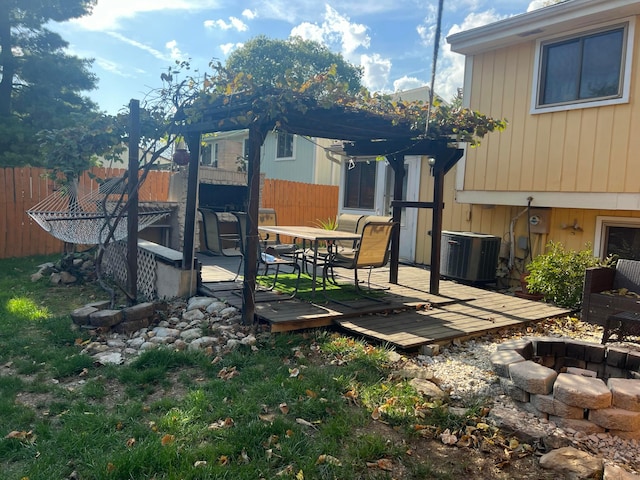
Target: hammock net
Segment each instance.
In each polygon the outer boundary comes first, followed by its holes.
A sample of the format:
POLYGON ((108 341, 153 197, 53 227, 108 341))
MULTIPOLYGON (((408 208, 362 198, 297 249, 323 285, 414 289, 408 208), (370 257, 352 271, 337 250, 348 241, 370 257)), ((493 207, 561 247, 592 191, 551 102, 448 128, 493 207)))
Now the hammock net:
MULTIPOLYGON (((46 231, 55 237, 68 243, 89 245, 102 243, 107 239, 111 226, 116 222, 116 218, 121 215, 114 232, 112 239, 116 241, 126 238, 128 232, 127 227, 127 212, 125 208, 127 197, 126 193, 122 195, 124 188, 126 192, 126 182, 121 178, 113 178, 107 180, 96 189, 84 195, 79 194, 76 185, 70 184, 59 189, 26 212, 32 218, 46 231)), ((138 207, 138 231, 142 230, 169 214, 171 210, 154 205, 140 203, 138 207)))

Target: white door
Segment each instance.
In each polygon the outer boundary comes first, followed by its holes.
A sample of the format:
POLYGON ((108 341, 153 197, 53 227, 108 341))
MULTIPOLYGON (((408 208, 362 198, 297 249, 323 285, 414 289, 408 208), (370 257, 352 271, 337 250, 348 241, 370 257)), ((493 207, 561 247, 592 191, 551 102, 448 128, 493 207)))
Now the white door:
MULTIPOLYGON (((399 253, 400 261, 411 262, 415 262, 416 234, 416 230, 418 213, 418 209, 414 208, 402 208, 400 231, 400 238, 399 253)), ((422 159, 418 156, 406 156, 404 162, 405 175, 403 181, 403 190, 405 197, 401 200, 414 201, 418 201, 419 197, 420 164, 422 159)), ((383 211, 388 215, 392 215, 391 201, 393 200, 394 180, 394 172, 390 165, 386 165, 384 203, 383 211)))

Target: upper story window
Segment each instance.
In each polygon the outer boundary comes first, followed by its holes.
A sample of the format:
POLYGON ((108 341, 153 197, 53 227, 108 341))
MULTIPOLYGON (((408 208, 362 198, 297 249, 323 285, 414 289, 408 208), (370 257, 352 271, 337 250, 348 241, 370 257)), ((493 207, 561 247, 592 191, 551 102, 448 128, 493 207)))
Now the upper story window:
POLYGON ((294 138, 293 134, 288 133, 284 132, 278 132, 277 136, 276 159, 290 159, 294 157, 294 138))
POLYGON ((536 74, 532 112, 537 113, 605 105, 628 102, 631 65, 631 54, 633 31, 633 22, 612 25, 595 30, 584 31, 572 36, 539 41, 536 56, 536 74))

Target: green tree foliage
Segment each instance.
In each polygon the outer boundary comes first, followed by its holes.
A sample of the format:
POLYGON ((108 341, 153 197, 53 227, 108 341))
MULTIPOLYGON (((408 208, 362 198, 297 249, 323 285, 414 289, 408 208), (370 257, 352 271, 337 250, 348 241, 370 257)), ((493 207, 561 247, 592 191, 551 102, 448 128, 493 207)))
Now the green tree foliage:
POLYGON ((299 87, 315 76, 327 71, 331 66, 335 64, 335 76, 338 82, 342 83, 350 94, 356 94, 361 88, 362 69, 349 63, 340 54, 332 52, 322 44, 297 37, 286 40, 271 39, 264 36, 258 36, 247 42, 240 48, 234 51, 227 59, 226 66, 231 72, 240 73, 251 76, 256 84, 263 86, 284 87, 299 87))
POLYGON ((62 21, 88 14, 97 0, 1 0, 0 8, 0 166, 44 165, 39 145, 35 139, 37 131, 71 127, 78 118, 86 120, 88 115, 101 116, 96 111, 96 105, 80 93, 95 88, 97 79, 90 69, 92 61, 68 55, 64 50, 68 44, 57 34, 47 29, 46 24, 50 21, 62 21))

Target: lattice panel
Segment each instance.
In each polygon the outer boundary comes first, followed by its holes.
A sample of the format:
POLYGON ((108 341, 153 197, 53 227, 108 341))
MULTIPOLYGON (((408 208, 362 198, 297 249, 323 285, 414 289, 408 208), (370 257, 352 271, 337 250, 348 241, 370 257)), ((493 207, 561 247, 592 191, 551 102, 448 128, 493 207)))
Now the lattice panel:
MULTIPOLYGON (((137 282, 138 296, 148 301, 153 300, 157 298, 157 269, 155 256, 151 252, 138 248, 138 278, 137 282)), ((102 261, 103 271, 117 283, 122 287, 126 289, 127 281, 127 245, 125 241, 119 241, 108 244, 102 261)))

